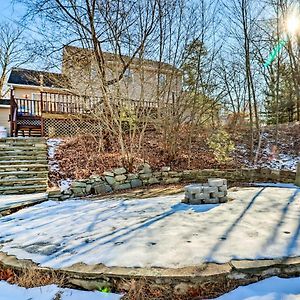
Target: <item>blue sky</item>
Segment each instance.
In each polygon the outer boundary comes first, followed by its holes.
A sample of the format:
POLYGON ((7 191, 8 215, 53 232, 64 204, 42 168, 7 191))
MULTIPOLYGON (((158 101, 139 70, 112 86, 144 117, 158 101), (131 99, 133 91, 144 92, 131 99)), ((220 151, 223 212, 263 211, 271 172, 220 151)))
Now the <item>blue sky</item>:
POLYGON ((12 5, 11 2, 11 0, 0 0, 0 20, 1 24, 3 22, 12 20, 17 22, 23 16, 25 12, 25 10, 23 6, 19 4, 18 5, 16 4, 12 5))

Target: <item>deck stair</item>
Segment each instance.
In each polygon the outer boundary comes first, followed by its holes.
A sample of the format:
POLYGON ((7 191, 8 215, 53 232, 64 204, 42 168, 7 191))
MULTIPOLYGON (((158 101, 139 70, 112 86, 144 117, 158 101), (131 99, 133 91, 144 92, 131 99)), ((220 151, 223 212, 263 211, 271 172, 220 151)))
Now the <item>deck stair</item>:
POLYGON ((48 172, 47 149, 46 139, 41 138, 0 138, 0 194, 25 194, 46 192, 48 184, 48 172))

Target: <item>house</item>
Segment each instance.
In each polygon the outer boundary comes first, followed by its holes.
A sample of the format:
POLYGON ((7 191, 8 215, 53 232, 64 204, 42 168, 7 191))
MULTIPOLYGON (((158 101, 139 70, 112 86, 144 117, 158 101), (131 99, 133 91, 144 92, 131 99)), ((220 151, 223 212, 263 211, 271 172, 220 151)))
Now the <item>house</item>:
MULTIPOLYGON (((9 115, 7 119, 10 123, 10 132, 11 136, 26 135, 66 135, 75 134, 74 120, 90 114, 101 101, 102 94, 101 89, 101 81, 92 50, 68 46, 65 46, 63 51, 62 68, 62 73, 55 73, 17 68, 13 68, 8 78, 6 98, 10 98, 9 115)), ((156 110, 160 105, 171 105, 175 97, 181 92, 181 72, 170 65, 150 60, 133 59, 129 67, 122 78, 109 86, 110 101, 117 101, 119 106, 124 105, 135 108, 139 104, 156 110)), ((122 66, 121 59, 127 63, 130 58, 126 56, 120 57, 110 53, 104 53, 104 58, 106 62, 106 80, 111 80, 119 76, 122 66)), ((89 125, 80 124, 90 132, 95 132, 94 122, 90 121, 89 125)))
POLYGON ((0 99, 0 126, 5 128, 7 131, 9 128, 9 121, 10 105, 10 100, 8 99, 0 99))
MULTIPOLYGON (((181 91, 182 87, 182 74, 180 70, 166 63, 145 59, 134 58, 130 63, 130 67, 126 69, 122 79, 113 84, 109 85, 109 92, 112 98, 116 99, 123 98, 156 104, 160 102, 171 102, 173 97, 178 95, 181 91)), ((63 52, 62 73, 68 77, 71 85, 75 90, 77 94, 95 95, 101 98, 101 81, 99 77, 97 64, 92 50, 69 46, 65 46, 63 52)), ((106 80, 109 81, 119 77, 122 72, 123 62, 128 63, 130 57, 123 55, 121 57, 112 53, 104 52, 103 55, 106 66, 106 80)))

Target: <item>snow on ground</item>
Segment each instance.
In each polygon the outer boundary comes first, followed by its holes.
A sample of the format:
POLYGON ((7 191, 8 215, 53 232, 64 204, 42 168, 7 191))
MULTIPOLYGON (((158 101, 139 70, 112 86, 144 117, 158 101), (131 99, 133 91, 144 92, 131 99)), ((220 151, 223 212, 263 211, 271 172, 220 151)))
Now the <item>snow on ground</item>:
POLYGON ((6 210, 13 207, 22 206, 26 204, 28 204, 38 202, 42 200, 46 200, 48 198, 47 193, 34 193, 36 194, 16 195, 0 195, 0 211, 6 210))
POLYGON ((215 299, 222 300, 277 300, 293 300, 300 299, 300 277, 296 278, 292 278, 286 279, 276 277, 272 277, 261 281, 247 286, 242 286, 224 295, 215 299))
POLYGON ((295 187, 264 187, 239 188, 229 193, 229 197, 236 200, 220 205, 203 205, 193 206, 180 203, 183 194, 143 199, 70 200, 62 202, 48 201, 20 211, 12 215, 0 218, 0 241, 3 245, 3 251, 21 258, 28 258, 42 265, 57 268, 69 266, 79 262, 90 264, 102 263, 108 266, 147 267, 153 266, 162 267, 181 267, 194 265, 207 261, 213 261, 221 263, 236 259, 275 258, 300 255, 300 190, 295 187))
POLYGON ((59 166, 56 160, 55 159, 55 153, 56 149, 58 146, 62 141, 61 139, 57 139, 53 138, 47 140, 48 150, 48 156, 50 168, 51 171, 59 171, 59 166))
POLYGON ((71 179, 63 179, 65 180, 60 180, 59 185, 60 189, 62 192, 68 190, 70 188, 72 181, 71 179))
POLYGON ((51 285, 34 288, 26 289, 22 287, 15 285, 11 285, 4 281, 0 281, 0 300, 53 300, 57 299, 64 300, 117 300, 121 299, 121 296, 116 294, 85 291, 83 291, 72 289, 66 289, 60 288, 54 285, 51 285))
MULTIPOLYGON (((48 150, 48 155, 49 161, 50 171, 55 172, 59 172, 60 170, 58 162, 55 159, 55 152, 57 148, 62 142, 62 140, 61 139, 53 138, 47 140, 48 150)), ((59 184, 58 182, 61 191, 63 191, 67 190, 70 186, 72 182, 72 180, 70 179, 63 179, 65 180, 60 180, 59 184)))
POLYGON ((296 155, 284 153, 279 153, 276 155, 272 153, 270 146, 267 147, 261 151, 260 157, 256 165, 249 161, 246 155, 247 151, 244 145, 236 145, 236 150, 235 154, 238 159, 241 163, 247 167, 253 168, 258 167, 274 169, 281 170, 281 169, 295 171, 298 163, 300 162, 300 158, 299 155, 296 155))

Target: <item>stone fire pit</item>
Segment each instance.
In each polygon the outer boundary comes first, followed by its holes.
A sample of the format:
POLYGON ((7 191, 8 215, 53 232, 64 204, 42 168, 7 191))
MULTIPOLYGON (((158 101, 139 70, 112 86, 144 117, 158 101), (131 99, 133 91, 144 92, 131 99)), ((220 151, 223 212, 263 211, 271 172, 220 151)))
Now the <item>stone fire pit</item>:
POLYGON ((182 203, 193 204, 211 204, 224 203, 228 201, 227 194, 227 180, 219 178, 209 178, 208 183, 200 184, 192 184, 185 187, 185 197, 182 203))

